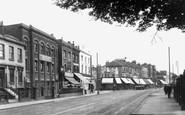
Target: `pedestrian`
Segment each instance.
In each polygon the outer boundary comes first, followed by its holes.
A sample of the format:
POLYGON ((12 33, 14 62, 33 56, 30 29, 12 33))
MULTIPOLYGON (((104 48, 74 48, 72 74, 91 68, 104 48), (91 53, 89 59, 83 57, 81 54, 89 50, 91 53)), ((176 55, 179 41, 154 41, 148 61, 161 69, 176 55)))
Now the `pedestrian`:
POLYGON ((117 84, 113 84, 113 91, 115 91, 116 85, 117 84))
POLYGON ((168 98, 170 98, 172 90, 172 86, 170 84, 168 87, 167 85, 167 90, 168 98))
POLYGON ((164 92, 166 96, 167 94, 167 85, 164 86, 164 92))

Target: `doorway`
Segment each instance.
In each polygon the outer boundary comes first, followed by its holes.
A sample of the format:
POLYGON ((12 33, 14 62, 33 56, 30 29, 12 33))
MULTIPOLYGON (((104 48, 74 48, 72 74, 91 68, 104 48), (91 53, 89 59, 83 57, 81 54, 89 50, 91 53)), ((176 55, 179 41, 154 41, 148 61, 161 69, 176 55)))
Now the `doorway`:
POLYGON ((4 81, 5 77, 5 68, 0 67, 0 88, 6 87, 4 86, 5 82, 4 84, 5 79, 4 81))

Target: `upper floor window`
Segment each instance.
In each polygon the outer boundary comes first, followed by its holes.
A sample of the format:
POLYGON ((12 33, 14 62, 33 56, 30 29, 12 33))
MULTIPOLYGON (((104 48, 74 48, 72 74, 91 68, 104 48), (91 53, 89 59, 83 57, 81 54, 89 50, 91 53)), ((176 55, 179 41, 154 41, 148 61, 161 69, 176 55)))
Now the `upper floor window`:
POLYGON ((54 49, 51 49, 51 56, 54 57, 54 49))
POLYGON ((86 56, 85 58, 85 64, 86 62, 86 56))
POLYGON ((75 55, 73 53, 73 63, 75 60, 75 55))
POLYGON ((38 71, 38 62, 39 61, 35 60, 35 65, 34 63, 35 69, 35 71, 38 71))
POLYGON ((34 44, 34 52, 38 53, 38 43, 36 41, 34 44))
POLYGON ((17 56, 18 62, 22 62, 22 49, 18 48, 17 51, 17 55, 18 57, 17 56))
POLYGON ((44 44, 42 42, 40 45, 40 53, 43 54, 44 54, 44 44))
POLYGON ((64 57, 65 58, 67 58, 66 50, 63 51, 64 57))
POLYGON ((14 60, 14 47, 10 46, 9 47, 9 60, 14 60))
POLYGON ((4 48, 4 44, 0 44, 0 58, 4 58, 4 50, 5 52, 4 48))
POLYGON ((68 59, 71 60, 71 54, 72 53, 68 52, 68 59))
POLYGON ((49 56, 50 56, 50 49, 48 45, 46 48, 46 55, 49 56))
POLYGON ((24 38, 25 50, 28 51, 28 41, 26 37, 24 38))
POLYGON ((83 56, 81 54, 81 61, 83 61, 83 56))

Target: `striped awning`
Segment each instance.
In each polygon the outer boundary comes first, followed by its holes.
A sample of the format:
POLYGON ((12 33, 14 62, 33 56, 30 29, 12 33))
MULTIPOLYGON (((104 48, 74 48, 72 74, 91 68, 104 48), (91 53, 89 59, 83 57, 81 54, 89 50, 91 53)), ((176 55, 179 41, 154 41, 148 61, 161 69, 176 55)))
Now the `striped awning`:
POLYGON ((122 84, 121 79, 119 78, 115 78, 117 84, 122 84))
POLYGON ((130 81, 126 78, 120 78, 122 79, 124 83, 129 84, 130 84, 130 81))

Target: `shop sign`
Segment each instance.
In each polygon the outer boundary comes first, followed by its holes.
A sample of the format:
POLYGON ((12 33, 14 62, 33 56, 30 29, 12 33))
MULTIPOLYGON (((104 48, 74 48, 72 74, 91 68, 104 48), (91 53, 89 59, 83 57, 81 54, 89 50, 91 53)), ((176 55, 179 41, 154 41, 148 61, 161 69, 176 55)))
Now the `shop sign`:
POLYGON ((40 54, 39 56, 40 60, 47 61, 48 62, 52 62, 52 58, 48 56, 40 54))

